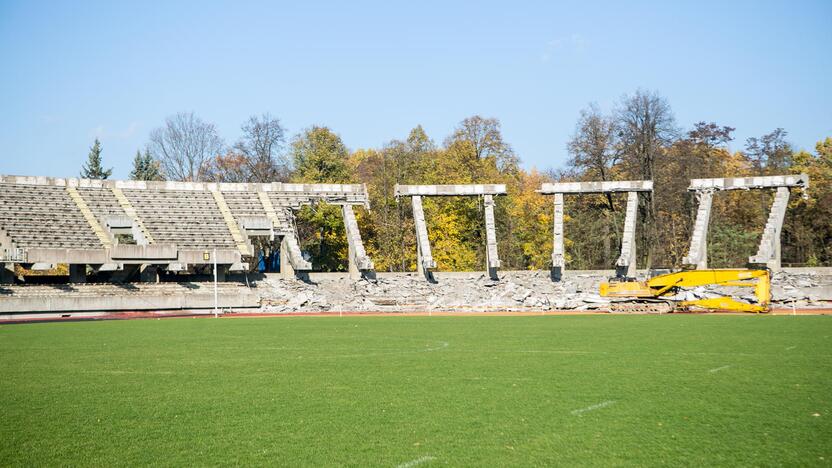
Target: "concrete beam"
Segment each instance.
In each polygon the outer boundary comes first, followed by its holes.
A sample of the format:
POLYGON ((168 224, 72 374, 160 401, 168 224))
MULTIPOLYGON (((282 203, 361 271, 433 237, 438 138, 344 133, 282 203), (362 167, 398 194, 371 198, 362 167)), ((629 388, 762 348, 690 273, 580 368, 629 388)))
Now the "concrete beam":
POLYGON ((351 279, 358 279, 362 276, 362 272, 371 272, 374 268, 373 263, 367 255, 363 245, 361 236, 352 206, 348 205, 342 205, 342 213, 347 236, 349 251, 349 271, 351 279))
POLYGON ((765 265, 773 271, 779 270, 781 265, 781 233, 790 195, 789 187, 778 187, 774 198, 767 222, 756 255, 749 258, 749 263, 765 265))
POLYGON ((693 229, 690 246, 687 256, 684 257, 683 263, 687 265, 692 265, 699 269, 707 269, 707 238, 709 226, 709 221, 712 207, 713 191, 709 190, 697 191, 698 204, 697 213, 693 229))
POLYGON ((417 242, 417 270, 425 276, 429 281, 433 281, 432 270, 436 268, 436 264, 432 257, 427 228, 423 209, 421 195, 412 196, 412 204, 417 242))
POLYGON ((498 255, 495 220, 494 213, 494 203, 492 195, 484 195, 484 208, 486 235, 486 266, 489 277, 493 280, 498 280, 497 270, 500 266, 500 261, 498 255))
POLYGON ((641 180, 637 181, 608 181, 586 182, 566 182, 544 183, 537 192, 544 194, 552 194, 561 193, 565 194, 584 193, 601 193, 624 192, 638 192, 640 191, 649 192, 653 190, 653 182, 650 180, 641 180))
POLYGON ((402 185, 396 184, 394 193, 396 197, 409 196, 460 196, 483 195, 504 195, 507 193, 505 184, 470 184, 466 185, 462 184, 458 185, 402 185))
POLYGON ((66 187, 95 188, 113 188, 135 190, 165 190, 188 191, 202 191, 217 190, 225 192, 241 191, 246 192, 275 192, 298 193, 329 194, 337 193, 367 195, 366 186, 362 184, 324 184, 272 183, 216 183, 173 181, 100 180, 96 179, 66 178, 59 178, 40 176, 22 176, 0 175, 0 183, 23 185, 32 185, 66 187))
POLYGON ((638 192, 629 192, 626 210, 621 251, 620 255, 616 262, 616 276, 621 277, 634 278, 636 275, 636 231, 638 208, 638 192))
POLYGON ((176 261, 178 258, 178 250, 176 246, 171 244, 132 245, 129 244, 120 244, 113 246, 110 250, 110 257, 112 260, 125 261, 139 261, 144 262, 164 260, 171 261, 176 261))
POLYGON ((809 184, 809 177, 805 174, 799 174, 797 175, 759 176, 755 177, 725 178, 695 179, 691 179, 688 190, 692 191, 713 190, 761 189, 766 188, 791 187, 797 187, 808 188, 809 184))
MULTIPOLYGON (((214 263, 212 256, 215 250, 216 250, 216 264, 230 265, 241 261, 241 255, 239 251, 235 249, 227 249, 183 249, 178 250, 178 261, 175 263, 181 263, 193 265, 210 265, 214 263)), ((167 262, 153 260, 152 263, 159 264, 167 262)), ((122 263, 131 263, 126 261, 122 263)), ((151 263, 146 261, 143 263, 151 263)))
POLYGON ((43 248, 31 248, 26 251, 27 262, 32 263, 56 263, 79 264, 101 264, 109 262, 109 256, 108 249, 65 249, 43 248))

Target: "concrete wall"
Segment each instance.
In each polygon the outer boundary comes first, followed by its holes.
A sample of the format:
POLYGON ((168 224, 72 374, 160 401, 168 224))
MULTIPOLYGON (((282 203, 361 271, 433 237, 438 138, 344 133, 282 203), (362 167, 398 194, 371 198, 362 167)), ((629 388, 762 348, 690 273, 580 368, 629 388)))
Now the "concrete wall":
MULTIPOLYGON (((108 296, 78 296, 68 295, 17 297, 10 297, 0 298, 0 314, 12 314, 5 317, 0 315, 0 319, 7 319, 14 318, 15 313, 55 312, 106 311, 176 310, 185 309, 214 309, 214 298, 213 293, 201 293, 173 295, 155 295, 150 292, 142 295, 108 296)), ((250 308, 259 307, 260 303, 259 296, 251 292, 238 292, 234 294, 220 294, 218 298, 219 308, 250 308)))

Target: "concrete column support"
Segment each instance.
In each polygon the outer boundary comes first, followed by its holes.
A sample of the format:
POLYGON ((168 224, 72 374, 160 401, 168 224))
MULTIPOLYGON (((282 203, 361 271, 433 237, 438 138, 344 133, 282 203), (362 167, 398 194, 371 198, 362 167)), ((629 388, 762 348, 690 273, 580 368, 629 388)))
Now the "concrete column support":
POLYGON ((564 193, 554 193, 554 212, 553 235, 553 242, 552 261, 551 276, 554 281, 560 281, 565 267, 564 229, 564 193))
POLYGON ((411 197, 417 241, 417 270, 426 277, 429 281, 433 281, 433 275, 432 270, 436 268, 436 264, 432 257, 427 228, 423 210, 421 195, 416 195, 411 197))
POLYGON ((217 280, 218 282, 222 282, 226 281, 227 276, 229 269, 229 265, 217 265, 217 280))
POLYGON ((295 278, 303 272, 310 271, 312 267, 311 263, 303 259, 298 240, 294 233, 284 233, 280 246, 280 260, 281 276, 284 278, 295 278))
POLYGON ((809 178, 807 174, 787 175, 764 176, 737 178, 692 179, 688 190, 696 192, 699 199, 699 206, 690 249, 683 262, 689 265, 694 265, 699 269, 707 268, 707 234, 713 191, 762 189, 776 189, 775 196, 757 253, 748 259, 750 264, 765 265, 774 271, 781 267, 781 231, 790 195, 790 189, 796 187, 806 190, 809 185, 809 178))
POLYGON ((14 269, 14 263, 4 263, 0 265, 0 284, 13 284, 15 280, 14 269))
POLYGON ((707 269, 707 239, 713 196, 713 190, 696 191, 698 202, 697 213, 692 234, 690 247, 687 255, 683 260, 683 264, 695 266, 696 269, 707 269))
POLYGON ((69 283, 86 283, 86 264, 69 264, 69 283))
POLYGON ((159 267, 155 265, 143 265, 141 269, 140 276, 141 282, 148 283, 160 283, 159 267))
POLYGON ((765 226, 759 247, 756 255, 749 258, 749 263, 754 264, 764 264, 773 271, 779 270, 781 266, 781 233, 790 195, 788 187, 778 187, 776 191, 767 222, 765 226))
POLYGON ((295 278, 295 271, 290 260, 289 249, 287 242, 285 237, 282 237, 280 244, 279 258, 280 264, 280 277, 286 279, 291 279, 295 278))
POLYGON ((551 276, 553 281, 560 281, 565 267, 564 228, 564 194, 618 193, 627 192, 628 200, 621 254, 616 262, 617 276, 635 276, 636 258, 635 232, 637 218, 638 192, 652 192, 654 183, 650 180, 636 180, 630 181, 563 182, 543 183, 537 193, 554 195, 554 222, 552 264, 551 276))
POLYGON ((349 275, 351 279, 359 279, 366 273, 372 273, 374 266, 371 260, 366 254, 363 244, 355 215, 351 205, 342 205, 342 213, 347 236, 349 251, 349 275))
POLYGON ((616 276, 632 278, 636 277, 636 228, 638 209, 638 196, 637 192, 628 192, 627 204, 626 209, 621 252, 616 264, 616 276))
POLYGON ((497 271, 500 266, 500 261, 498 256, 498 252, 496 234, 496 227, 494 213, 494 201, 492 195, 488 194, 483 196, 484 202, 484 209, 486 233, 486 266, 489 277, 493 280, 498 280, 498 276, 497 271))

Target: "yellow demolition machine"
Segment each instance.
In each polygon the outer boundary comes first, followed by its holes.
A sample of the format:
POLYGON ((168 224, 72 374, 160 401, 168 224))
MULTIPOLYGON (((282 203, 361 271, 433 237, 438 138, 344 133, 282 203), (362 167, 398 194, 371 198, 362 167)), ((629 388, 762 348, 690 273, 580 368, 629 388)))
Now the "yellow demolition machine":
POLYGON ((656 276, 645 281, 637 281, 631 278, 615 278, 600 285, 600 296, 623 299, 611 303, 611 312, 651 312, 656 313, 695 309, 715 310, 758 313, 769 311, 771 294, 770 283, 770 274, 768 269, 708 269, 675 272, 656 276), (693 288, 699 286, 715 286, 753 288, 757 302, 751 303, 741 301, 729 296, 690 300, 675 300, 670 298, 684 288, 693 288))

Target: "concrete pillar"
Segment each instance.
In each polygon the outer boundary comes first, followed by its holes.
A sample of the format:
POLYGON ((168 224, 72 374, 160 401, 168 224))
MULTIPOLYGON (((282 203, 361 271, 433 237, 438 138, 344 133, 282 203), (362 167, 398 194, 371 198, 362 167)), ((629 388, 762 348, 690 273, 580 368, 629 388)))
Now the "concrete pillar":
POLYGON ((123 264, 122 269, 111 272, 110 281, 118 283, 126 283, 134 280, 137 273, 140 275, 141 273, 140 269, 141 265, 133 264, 123 264))
POLYGON ((417 242, 417 271, 424 275, 430 281, 434 281, 432 270, 436 268, 436 264, 432 257, 427 228, 423 210, 421 196, 416 195, 411 197, 412 203, 417 242))
POLYGON ((683 264, 695 266, 698 269, 707 269, 707 239, 713 196, 713 190, 708 190, 696 191, 698 202, 697 213, 688 254, 683 260, 683 264))
POLYGON ((159 267, 155 265, 143 265, 141 269, 140 276, 141 282, 150 283, 160 283, 159 267))
POLYGON ((0 284, 13 284, 15 280, 14 269, 14 263, 4 263, 0 265, 0 284))
POLYGON ((564 193, 554 193, 554 213, 553 236, 552 267, 551 272, 551 276, 554 281, 560 281, 565 267, 564 234, 564 193))
POLYGON ((306 272, 311 271, 312 267, 311 263, 305 260, 302 255, 297 237, 292 233, 284 233, 281 240, 280 249, 280 254, 281 276, 285 278, 293 278, 298 277, 306 272))
POLYGON ((348 255, 349 263, 349 275, 351 279, 359 279, 363 276, 364 272, 372 272, 374 266, 372 262, 366 254, 363 244, 355 215, 351 205, 342 205, 342 213, 346 231, 349 251, 348 255))
POLYGON ((69 283, 86 283, 86 264, 69 264, 69 283))
POLYGON ((279 255, 280 261, 280 277, 287 279, 295 278, 295 271, 291 263, 288 244, 287 246, 286 236, 281 238, 279 255))
POLYGON ((765 226, 759 247, 756 255, 749 258, 749 263, 754 264, 763 264, 773 271, 779 270, 781 266, 781 232, 790 195, 788 187, 778 187, 774 198, 767 222, 765 226))
POLYGON ((484 209, 486 233, 486 261, 487 273, 492 280, 498 280, 497 270, 500 266, 500 261, 498 257, 498 252, 496 236, 496 229, 494 213, 494 205, 493 196, 489 194, 483 196, 484 200, 484 209))
POLYGON ((217 280, 218 282, 222 282, 226 281, 227 275, 229 269, 229 265, 219 265, 218 263, 217 268, 217 280))
POLYGON ((621 253, 616 263, 616 276, 632 278, 636 277, 636 230, 638 207, 638 192, 628 192, 628 199, 626 209, 622 241, 621 253))

